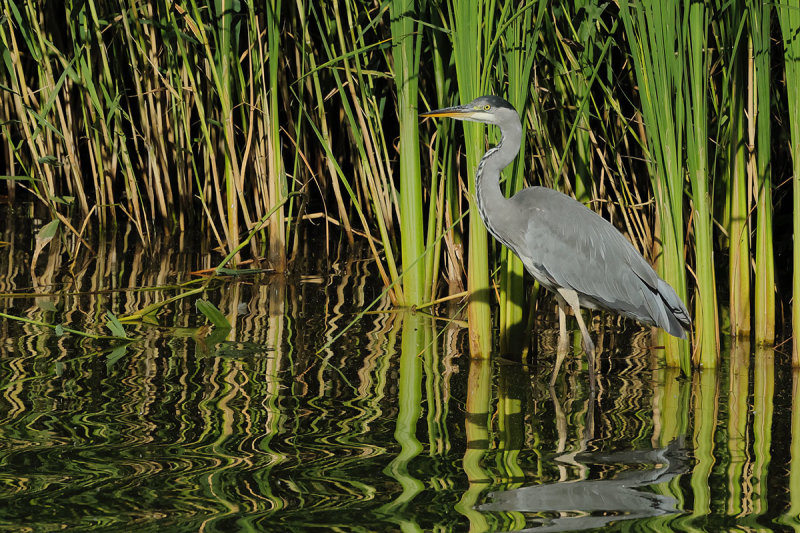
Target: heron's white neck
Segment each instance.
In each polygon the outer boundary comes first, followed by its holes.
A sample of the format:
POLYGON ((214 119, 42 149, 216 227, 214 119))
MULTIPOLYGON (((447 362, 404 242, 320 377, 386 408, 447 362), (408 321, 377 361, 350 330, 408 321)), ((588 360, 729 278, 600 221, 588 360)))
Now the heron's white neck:
POLYGON ((509 247, 509 242, 503 230, 505 226, 503 222, 510 216, 505 205, 508 201, 502 193, 499 180, 501 171, 512 162, 517 155, 521 144, 522 129, 519 121, 515 121, 501 127, 501 138, 499 143, 486 152, 479 163, 476 173, 476 203, 481 217, 488 231, 497 239, 509 247))

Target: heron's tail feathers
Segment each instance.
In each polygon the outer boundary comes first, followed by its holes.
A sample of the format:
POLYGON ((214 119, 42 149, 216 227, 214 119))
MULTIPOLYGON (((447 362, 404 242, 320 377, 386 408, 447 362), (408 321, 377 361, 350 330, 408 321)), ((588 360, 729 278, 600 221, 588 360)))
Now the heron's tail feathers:
POLYGON ((657 325, 673 336, 684 339, 686 338, 686 332, 690 330, 691 326, 691 321, 687 308, 671 286, 659 277, 657 290, 664 304, 664 312, 662 316, 662 320, 657 320, 657 325))

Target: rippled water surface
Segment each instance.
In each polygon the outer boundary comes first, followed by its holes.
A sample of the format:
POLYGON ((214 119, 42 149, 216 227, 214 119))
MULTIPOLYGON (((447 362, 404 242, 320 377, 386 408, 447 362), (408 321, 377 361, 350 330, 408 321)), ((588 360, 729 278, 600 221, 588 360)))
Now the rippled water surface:
POLYGON ((800 403, 797 382, 783 354, 743 346, 729 352, 731 364, 687 378, 660 368, 658 352, 647 349, 649 336, 629 323, 621 333, 610 321, 603 333, 602 373, 596 396, 590 393, 582 356, 571 358, 553 390, 547 386, 554 358, 554 332, 540 328, 528 358, 495 357, 491 363, 469 360, 460 304, 435 310, 438 317, 395 311, 385 298, 374 265, 368 260, 302 262, 304 271, 286 276, 255 274, 213 282, 204 293, 171 302, 148 320, 124 325, 131 344, 81 337, 62 328, 108 335, 106 310, 122 317, 183 292, 175 284, 191 279, 190 272, 214 265, 174 246, 155 256, 125 249, 124 240, 99 245, 95 253, 69 267, 66 257, 53 253, 30 274, 30 251, 13 243, 0 250, 0 312, 31 321, 61 326, 56 329, 17 320, 0 320, 0 531, 510 531, 639 530, 643 531, 800 530, 800 403), (212 301, 234 326, 229 332, 214 326, 197 310, 197 300, 212 301), (376 298, 371 312, 352 322, 376 298))

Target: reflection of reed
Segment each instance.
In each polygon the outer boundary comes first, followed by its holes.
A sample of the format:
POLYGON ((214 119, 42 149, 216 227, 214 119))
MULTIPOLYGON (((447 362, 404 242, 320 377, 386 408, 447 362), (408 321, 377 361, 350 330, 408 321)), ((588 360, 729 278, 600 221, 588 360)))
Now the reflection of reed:
POLYGON ((727 472, 727 487, 728 495, 726 505, 726 512, 733 516, 739 515, 745 511, 745 501, 744 494, 752 494, 752 479, 749 473, 749 452, 751 437, 748 427, 748 401, 750 378, 750 368, 751 346, 748 339, 737 339, 731 344, 729 362, 729 377, 727 407, 728 416, 727 425, 727 436, 728 452, 730 457, 727 472))
POLYGON ((524 471, 519 462, 519 455, 525 444, 525 418, 530 381, 528 368, 514 363, 502 361, 496 366, 499 374, 498 387, 497 425, 499 438, 498 451, 502 460, 498 462, 499 476, 511 483, 523 481, 525 477, 524 471))
MULTIPOLYGON (((42 529, 73 526, 92 516, 118 531, 152 520, 182 530, 233 530, 243 523, 252 529, 348 528, 355 513, 368 531, 402 527, 430 529, 442 523, 486 529, 525 527, 546 516, 529 509, 507 513, 481 507, 487 492, 566 483, 592 489, 591 482, 613 480, 618 467, 585 458, 611 457, 619 449, 660 449, 684 434, 695 459, 690 479, 664 478, 641 500, 692 508, 693 516, 652 523, 652 529, 693 525, 712 518, 743 527, 774 515, 796 529, 798 462, 797 383, 790 399, 771 352, 759 350, 754 361, 747 343, 734 344, 725 374, 699 373, 690 380, 652 363, 660 358, 641 341, 647 331, 621 331, 606 323, 605 348, 596 396, 592 397, 582 365, 569 364, 551 391, 547 363, 467 361, 465 332, 456 324, 395 311, 386 298, 325 350, 316 353, 382 291, 371 262, 342 259, 333 271, 294 277, 253 276, 216 281, 203 296, 220 308, 234 327, 220 336, 207 325, 190 298, 168 305, 155 317, 156 324, 125 324, 136 341, 111 359, 103 343, 58 335, 29 324, 3 321, 0 354, 0 528, 14 521, 42 529), (756 376, 751 394, 749 374, 756 376)), ((119 238, 96 244, 96 256, 79 249, 70 276, 60 267, 69 255, 41 256, 36 273, 51 292, 36 299, 19 296, 0 300, 4 312, 101 333, 106 309, 122 314, 168 298, 191 271, 214 264, 213 257, 172 246, 153 256, 119 238)), ((29 252, 11 246, 0 253, 0 287, 15 291, 30 289, 29 252)))
MULTIPOLYGON (((163 309, 157 317, 161 329, 129 324, 140 340, 110 369, 91 347, 81 345, 72 337, 55 337, 27 324, 2 322, 8 338, 19 341, 2 345, 3 381, 0 414, 3 441, 24 446, 1 454, 5 460, 31 455, 42 465, 35 471, 10 469, 6 472, 25 499, 53 493, 54 482, 85 493, 82 501, 100 514, 131 518, 143 507, 151 506, 151 516, 170 516, 178 522, 202 515, 217 520, 243 512, 268 513, 280 508, 299 507, 320 482, 329 487, 326 498, 310 505, 335 509, 344 500, 374 498, 374 488, 344 473, 364 467, 365 458, 380 456, 382 448, 362 439, 374 423, 382 427, 382 396, 391 401, 391 389, 375 396, 376 388, 386 389, 392 362, 379 354, 390 354, 384 334, 396 326, 390 315, 376 315, 372 344, 360 373, 359 397, 349 398, 350 406, 341 408, 348 382, 313 355, 320 330, 349 319, 374 289, 367 262, 344 263, 342 278, 323 292, 316 283, 292 285, 291 292, 282 277, 255 284, 236 282, 206 293, 228 316, 235 329, 217 346, 192 341, 183 331, 199 322, 192 301, 182 301, 163 309), (301 380, 316 375, 316 400, 292 407, 289 393, 302 383, 291 378, 296 369, 301 380), (292 484, 273 485, 270 473, 290 461, 296 467, 300 459, 304 470, 291 474, 292 484), (158 514, 155 503, 141 498, 142 491, 156 495, 170 510, 158 514), (116 502, 106 507, 96 497, 99 489, 116 502), (319 309, 334 309, 330 316, 318 313, 319 309), (313 329, 303 321, 320 321, 313 329), (53 360, 59 376, 53 382, 53 360)), ((202 257, 166 247, 163 255, 147 257, 140 248, 118 250, 116 240, 98 248, 97 263, 78 258, 74 276, 48 302, 22 307, 24 299, 6 300, 5 309, 23 316, 93 329, 105 310, 133 311, 170 296, 170 285, 185 280, 188 273, 209 263, 202 257), (134 290, 148 285, 162 288, 146 291, 134 290)), ((336 344, 331 355, 342 373, 356 360, 346 347, 366 332, 357 326, 352 336, 336 344)), ((61 273, 40 266, 39 279, 55 287, 61 273)), ((61 491, 65 505, 81 506, 81 502, 61 491)), ((15 262, 6 254, 7 268, 14 269, 15 262)), ((55 515, 42 515, 41 520, 58 520, 55 515)))
MULTIPOLYGON (((422 381, 423 377, 422 356, 425 350, 425 330, 422 317, 415 313, 404 313, 400 326, 402 328, 397 401, 398 407, 394 436, 400 448, 395 457, 387 467, 386 473, 392 476, 402 488, 402 492, 396 495, 392 502, 380 510, 390 516, 410 503, 424 488, 424 483, 410 471, 411 462, 419 455, 423 447, 416 434, 417 423, 422 413, 422 381)), ((402 525, 402 520, 397 521, 402 525)))
POLYGON ((779 523, 793 527, 795 531, 800 529, 800 369, 794 368, 792 372, 791 432, 791 440, 789 474, 789 506, 779 520, 779 523))
POLYGON ((753 378, 754 383, 753 392, 753 477, 753 515, 758 516, 766 513, 769 507, 767 497, 769 493, 768 486, 770 465, 772 458, 771 448, 773 443, 772 434, 774 407, 774 349, 769 347, 757 346, 754 353, 753 378))
POLYGON ((712 469, 715 462, 714 457, 715 452, 714 437, 718 425, 719 381, 717 369, 704 369, 693 374, 692 389, 692 400, 694 413, 694 439, 696 464, 691 477, 691 483, 694 499, 694 508, 693 515, 698 516, 706 516, 710 511, 711 500, 710 477, 712 469))
POLYGON ((484 488, 491 480, 491 475, 482 463, 490 447, 489 430, 489 414, 491 395, 491 364, 486 358, 471 358, 469 366, 466 405, 466 411, 464 419, 466 446, 462 462, 463 471, 470 483, 455 508, 469 519, 472 531, 487 531, 487 524, 484 516, 474 509, 484 488))

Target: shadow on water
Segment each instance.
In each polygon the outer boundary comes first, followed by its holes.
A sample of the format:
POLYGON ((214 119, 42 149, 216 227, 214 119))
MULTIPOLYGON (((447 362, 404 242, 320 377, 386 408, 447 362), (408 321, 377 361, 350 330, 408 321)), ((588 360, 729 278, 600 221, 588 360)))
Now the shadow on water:
MULTIPOLYGON (((725 354, 726 366, 717 372, 698 372, 688 380, 659 365, 658 352, 647 349, 646 332, 607 329, 596 394, 591 394, 582 355, 569 359, 553 389, 548 384, 555 356, 549 332, 539 333, 531 357, 522 362, 470 360, 457 306, 439 309, 440 319, 394 310, 387 299, 341 336, 336 336, 383 290, 372 262, 356 259, 305 263, 303 275, 231 277, 201 295, 216 305, 233 326, 229 332, 212 328, 191 301, 178 300, 162 309, 152 322, 124 326, 135 341, 122 349, 27 323, 4 320, 0 360, 0 529, 39 531, 70 529, 87 531, 295 531, 340 529, 350 531, 507 531, 624 530, 641 531, 800 530, 800 378, 779 354, 739 344, 725 354)), ((189 272, 214 265, 209 253, 172 247, 150 256, 115 239, 98 247, 93 260, 77 257, 72 269, 55 251, 38 263, 36 295, 31 294, 30 250, 19 241, 0 250, 0 305, 5 314, 105 334, 105 310, 123 315, 170 297, 189 272)))

